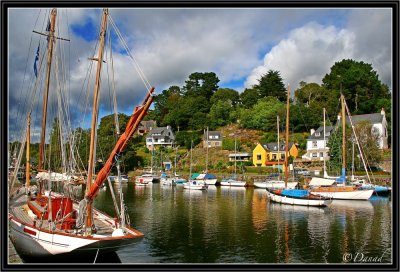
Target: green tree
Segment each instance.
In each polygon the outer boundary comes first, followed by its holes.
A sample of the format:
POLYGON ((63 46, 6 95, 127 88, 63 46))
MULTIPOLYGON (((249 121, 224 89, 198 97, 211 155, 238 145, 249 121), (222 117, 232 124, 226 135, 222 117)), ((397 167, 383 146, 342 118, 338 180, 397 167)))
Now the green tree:
POLYGON ((258 129, 265 131, 276 131, 276 116, 278 115, 283 116, 285 108, 283 103, 280 102, 277 98, 273 97, 267 97, 259 100, 254 106, 251 110, 242 110, 241 115, 241 126, 245 128, 258 129))
MULTIPOLYGON (((118 135, 116 133, 115 119, 114 114, 110 114, 101 118, 98 130, 97 143, 97 157, 103 160, 103 162, 107 160, 116 143, 118 139, 118 135)), ((126 170, 131 170, 138 166, 139 164, 143 165, 143 158, 136 156, 137 150, 141 144, 138 144, 137 140, 133 139, 130 139, 129 143, 124 151, 118 159, 120 160, 122 169, 125 173, 126 170)), ((118 114, 119 127, 121 135, 124 131, 127 123, 130 117, 122 113, 118 114)), ((98 168, 103 167, 99 163, 98 168)), ((112 169, 113 172, 116 173, 116 169, 112 169)))
POLYGON ((282 79, 280 75, 279 71, 268 70, 267 74, 265 74, 258 80, 258 84, 255 85, 254 88, 257 89, 261 97, 266 97, 270 96, 275 97, 280 101, 286 101, 287 93, 287 91, 285 87, 282 79))
MULTIPOLYGON (((379 143, 380 137, 378 133, 374 133, 371 123, 368 121, 360 121, 355 126, 355 132, 357 136, 360 145, 363 151, 363 155, 371 167, 378 164, 382 161, 382 153, 379 149, 379 143)), ((354 164, 359 170, 364 169, 361 161, 361 157, 358 155, 354 157, 354 164)), ((354 146, 355 154, 359 154, 357 146, 354 146)), ((350 139, 355 142, 354 138, 350 139)))
POLYGON ((177 145, 187 148, 189 150, 191 146, 191 142, 193 141, 193 147, 194 147, 200 143, 202 138, 202 132, 196 131, 180 131, 176 133, 176 141, 177 145))
POLYGON ((230 123, 231 121, 231 112, 233 109, 232 102, 229 100, 219 100, 214 104, 213 104, 208 115, 209 125, 211 129, 214 129, 218 127, 223 126, 230 123))
POLYGON ((380 81, 377 72, 373 70, 372 65, 361 61, 357 61, 350 59, 344 59, 343 61, 337 62, 332 66, 329 74, 326 74, 322 81, 325 88, 329 90, 331 94, 335 99, 339 99, 340 93, 341 91, 345 97, 350 110, 354 114, 359 114, 377 112, 381 110, 375 104, 380 99, 390 99, 390 93, 388 87, 380 81))
POLYGON ((196 72, 189 75, 189 79, 185 81, 184 89, 187 93, 184 95, 189 95, 202 96, 208 100, 206 101, 210 101, 212 95, 218 88, 218 84, 219 80, 214 72, 206 72, 204 73, 196 72))
POLYGON ((207 114, 209 110, 209 105, 208 101, 205 97, 201 96, 188 96, 186 97, 181 97, 177 102, 174 108, 171 108, 169 112, 165 117, 163 121, 165 125, 171 125, 175 129, 179 128, 180 130, 191 129, 200 129, 204 128, 207 124, 207 114))
POLYGON ((54 118, 52 125, 52 128, 50 132, 50 144, 46 151, 46 160, 44 163, 46 166, 49 162, 51 164, 47 166, 47 167, 53 171, 55 171, 59 172, 62 170, 61 145, 59 126, 59 122, 58 118, 54 118))
POLYGON ((294 94, 296 103, 300 103, 304 104, 308 107, 314 106, 321 105, 323 107, 327 105, 322 105, 320 104, 325 104, 325 103, 329 97, 329 92, 324 88, 318 84, 316 83, 307 83, 303 81, 301 82, 300 83, 300 88, 296 90, 294 94))
POLYGON ((212 95, 211 99, 211 103, 213 106, 216 102, 220 101, 224 101, 229 102, 232 106, 236 106, 239 102, 239 93, 235 90, 228 88, 220 88, 212 95))
POLYGON ((83 129, 79 127, 74 131, 75 144, 78 151, 78 157, 77 159, 78 163, 78 167, 81 169, 87 169, 88 167, 89 154, 90 136, 90 129, 83 129))
POLYGON ((167 114, 175 107, 181 96, 181 91, 179 87, 177 86, 172 86, 167 89, 168 90, 163 90, 163 92, 155 97, 154 100, 154 109, 151 113, 152 119, 156 120, 158 124, 162 125, 161 126, 165 125, 164 119, 167 114))
POLYGON ((299 103, 290 106, 290 116, 291 132, 305 132, 310 131, 311 128, 318 128, 323 121, 323 110, 319 107, 307 107, 305 104, 299 103))
POLYGON ((248 109, 253 107, 257 102, 260 97, 258 90, 254 88, 249 88, 251 89, 246 88, 240 95, 240 101, 243 106, 248 109))

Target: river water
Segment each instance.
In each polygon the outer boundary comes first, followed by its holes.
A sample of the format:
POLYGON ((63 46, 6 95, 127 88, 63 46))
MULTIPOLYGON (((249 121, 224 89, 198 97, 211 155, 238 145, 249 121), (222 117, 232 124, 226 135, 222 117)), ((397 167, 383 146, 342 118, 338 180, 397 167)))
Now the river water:
MULTIPOLYGON (((116 251, 122 263, 297 263, 358 263, 363 262, 392 263, 392 203, 389 197, 381 197, 373 196, 369 201, 335 201, 327 208, 315 208, 271 203, 267 198, 265 189, 220 187, 210 186, 207 191, 188 190, 179 185, 175 187, 164 186, 159 183, 139 188, 132 183, 122 185, 112 184, 117 193, 121 186, 129 213, 131 226, 145 234, 144 239, 138 244, 116 251)), ((114 208, 109 187, 99 192, 94 204, 98 208, 110 214, 114 214, 114 208)))

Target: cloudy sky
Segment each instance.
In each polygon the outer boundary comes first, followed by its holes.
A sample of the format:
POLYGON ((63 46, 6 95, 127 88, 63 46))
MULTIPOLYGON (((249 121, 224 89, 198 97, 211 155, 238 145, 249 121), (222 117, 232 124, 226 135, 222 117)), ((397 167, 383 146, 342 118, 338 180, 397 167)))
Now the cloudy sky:
MULTIPOLYGON (((118 28, 131 52, 148 80, 158 93, 172 85, 182 86, 192 72, 215 72, 220 80, 219 86, 233 88, 240 92, 256 83, 259 78, 270 69, 279 71, 285 84, 290 84, 292 90, 297 88, 300 81, 319 83, 334 63, 346 58, 370 63, 379 74, 379 78, 391 88, 392 82, 392 14, 390 9, 308 9, 304 8, 226 9, 138 9, 109 9, 111 19, 118 28)), ((67 59, 62 62, 59 56, 52 68, 60 74, 52 73, 49 109, 50 121, 56 116, 57 89, 65 93, 60 100, 68 102, 68 114, 73 127, 89 125, 89 115, 82 119, 82 111, 92 106, 92 81, 86 81, 87 69, 94 63, 87 59, 96 55, 96 41, 99 31, 102 9, 58 9, 56 29, 58 35, 71 41, 56 40, 56 53, 67 59)), ((37 49, 40 43, 38 66, 45 53, 46 37, 31 31, 45 32, 50 10, 43 9, 10 9, 8 28, 9 129, 11 138, 20 137, 19 131, 25 122, 27 109, 33 108, 33 132, 37 134, 39 130, 43 89, 40 84, 45 80, 38 74, 38 87, 35 88, 34 62, 37 49)), ((114 74, 119 112, 129 113, 144 98, 146 90, 136 71, 133 61, 129 57, 110 22, 109 29, 112 39, 114 73, 112 73, 109 49, 103 67, 100 106, 100 117, 111 113, 109 82, 114 74)), ((43 75, 44 68, 38 68, 43 75)))

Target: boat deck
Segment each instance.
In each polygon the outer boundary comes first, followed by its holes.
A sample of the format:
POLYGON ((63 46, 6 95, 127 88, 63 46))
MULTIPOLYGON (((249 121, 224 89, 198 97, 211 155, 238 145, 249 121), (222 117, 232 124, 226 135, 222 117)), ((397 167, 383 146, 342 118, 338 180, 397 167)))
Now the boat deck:
MULTIPOLYGON (((10 205, 10 210, 9 208, 10 213, 16 217, 21 222, 26 225, 34 225, 34 220, 30 213, 31 211, 33 213, 29 208, 27 204, 27 195, 21 195, 14 200, 10 205)), ((97 230, 96 234, 101 235, 111 235, 114 230, 114 223, 112 218, 107 218, 109 220, 96 218, 99 213, 95 210, 93 211, 94 219, 94 224, 97 230)), ((36 219, 36 226, 44 230, 49 231, 51 226, 47 220, 36 219)), ((70 233, 74 230, 63 230, 55 229, 55 232, 62 233, 70 233)), ((74 208, 77 209, 78 204, 74 203, 74 208)))

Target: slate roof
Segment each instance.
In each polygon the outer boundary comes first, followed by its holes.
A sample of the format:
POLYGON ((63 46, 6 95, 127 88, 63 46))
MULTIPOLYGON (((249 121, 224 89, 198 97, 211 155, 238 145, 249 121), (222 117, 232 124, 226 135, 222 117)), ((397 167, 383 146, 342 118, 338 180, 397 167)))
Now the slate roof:
MULTIPOLYGON (((318 128, 313 134, 309 136, 308 140, 323 140, 324 138, 324 130, 323 126, 322 126, 318 128), (319 134, 319 136, 315 136, 319 134)), ((325 127, 325 131, 327 134, 326 139, 328 139, 332 133, 335 127, 333 126, 327 126, 325 127)))
POLYGON ((141 121, 139 124, 139 129, 147 129, 147 130, 151 128, 155 128, 156 126, 156 121, 150 120, 146 121, 141 121))
MULTIPOLYGON (((270 143, 262 144, 265 150, 270 151, 278 151, 278 143, 276 142, 274 143, 270 143)), ((285 152, 286 148, 286 147, 285 143, 279 143, 280 145, 280 151, 285 152)), ((289 146, 288 144, 289 149, 289 151, 293 144, 293 142, 289 142, 289 146)))
POLYGON ((173 132, 170 127, 156 127, 149 131, 148 135, 147 133, 147 138, 156 138, 154 139, 161 138, 168 138, 172 140, 175 140, 175 136, 173 132))
MULTIPOLYGON (((380 113, 374 113, 372 114, 367 114, 357 115, 351 116, 353 123, 357 123, 361 121, 369 121, 371 124, 382 123, 384 115, 383 115, 380 113)), ((349 117, 346 117, 346 122, 349 122, 349 117)))

